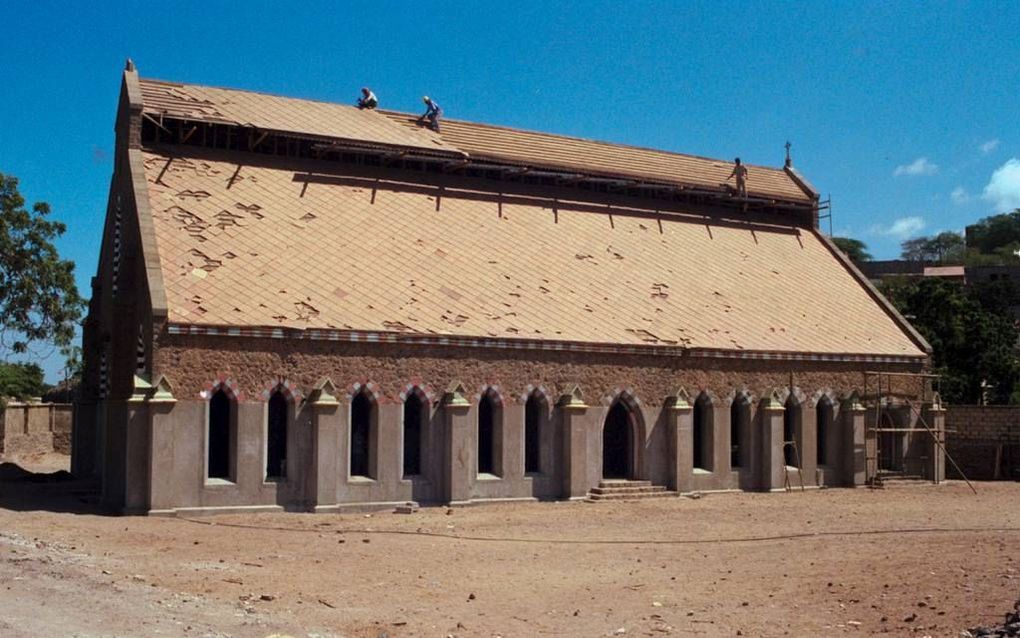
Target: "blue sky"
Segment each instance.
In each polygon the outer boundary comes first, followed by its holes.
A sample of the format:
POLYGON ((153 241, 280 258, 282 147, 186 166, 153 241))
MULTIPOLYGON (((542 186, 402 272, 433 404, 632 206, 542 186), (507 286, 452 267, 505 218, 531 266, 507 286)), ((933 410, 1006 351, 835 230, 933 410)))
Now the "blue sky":
MULTIPOLYGON (((423 92, 437 98, 448 116, 717 157, 780 166, 786 140, 792 141, 795 165, 833 202, 834 232, 863 239, 878 258, 896 257, 901 239, 948 229, 958 230, 981 217, 1020 205, 1020 2, 525 2, 261 2, 85 3, 4 1, 0 59, 4 91, 0 104, 0 172, 17 175, 28 201, 47 200, 69 229, 58 248, 78 264, 79 287, 87 296, 89 277, 94 273, 112 163, 112 130, 123 60, 133 58, 143 76, 352 103, 361 85, 373 86, 384 107, 418 111, 423 92)), ((50 356, 45 366, 52 380, 60 366, 59 356, 50 356)))

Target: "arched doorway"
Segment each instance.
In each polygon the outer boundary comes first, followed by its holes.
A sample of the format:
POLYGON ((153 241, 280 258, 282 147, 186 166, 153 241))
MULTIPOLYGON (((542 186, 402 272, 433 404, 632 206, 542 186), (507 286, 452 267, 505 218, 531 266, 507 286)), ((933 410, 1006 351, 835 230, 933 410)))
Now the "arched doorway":
POLYGON ((602 477, 608 479, 623 479, 632 478, 633 472, 633 439, 632 416, 627 406, 621 401, 617 401, 612 406, 605 420, 603 431, 603 468, 602 477))

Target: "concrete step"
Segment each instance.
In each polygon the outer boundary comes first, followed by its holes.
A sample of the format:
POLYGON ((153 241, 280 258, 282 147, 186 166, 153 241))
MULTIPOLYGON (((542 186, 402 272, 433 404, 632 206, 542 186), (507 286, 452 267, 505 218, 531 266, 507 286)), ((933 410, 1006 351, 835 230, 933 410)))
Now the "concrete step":
POLYGON ((604 494, 590 493, 588 497, 590 501, 596 502, 607 501, 619 501, 640 500, 656 498, 662 498, 677 497, 678 493, 674 491, 664 491, 647 492, 643 493, 616 493, 604 494))
POLYGON ((644 486, 617 486, 609 487, 601 485, 590 489, 590 492, 596 494, 626 494, 653 493, 667 490, 664 486, 654 486, 650 485, 644 486))
POLYGON ((594 501, 619 500, 630 500, 676 496, 677 492, 669 491, 663 485, 652 485, 651 481, 645 480, 613 479, 603 479, 597 487, 590 488, 588 499, 594 501))
POLYGON ((651 482, 647 480, 615 479, 601 479, 598 487, 630 487, 651 486, 651 482))

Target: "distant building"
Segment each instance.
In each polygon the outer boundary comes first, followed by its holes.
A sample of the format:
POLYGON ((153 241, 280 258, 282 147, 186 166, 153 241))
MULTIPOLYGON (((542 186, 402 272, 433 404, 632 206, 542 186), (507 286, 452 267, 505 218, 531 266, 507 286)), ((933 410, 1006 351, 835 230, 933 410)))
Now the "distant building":
POLYGON ((948 266, 935 265, 913 260, 873 260, 861 262, 854 262, 860 271, 871 280, 876 283, 885 278, 894 277, 935 277, 963 283, 965 279, 965 270, 963 266, 952 265, 948 266))
MULTIPOLYGON (((920 400, 918 388, 892 376, 885 395, 866 385, 866 371, 918 373, 927 367, 929 347, 817 228, 818 196, 794 169, 750 166, 745 199, 726 186, 730 162, 447 119, 440 135, 416 125, 414 115, 140 78, 131 64, 124 75, 116 126, 116 160, 84 339, 85 368, 74 441, 74 471, 101 476, 104 504, 119 511, 156 514, 289 508, 322 511, 394 503, 576 498, 669 490, 782 489, 787 479, 810 486, 862 484, 875 449, 865 453, 866 390, 886 420, 908 426, 917 415, 896 401, 920 400)), ((919 448, 928 474, 942 471, 928 439, 896 433, 881 449, 893 467, 919 448)), ((937 424, 940 407, 935 399, 920 408, 937 424)))

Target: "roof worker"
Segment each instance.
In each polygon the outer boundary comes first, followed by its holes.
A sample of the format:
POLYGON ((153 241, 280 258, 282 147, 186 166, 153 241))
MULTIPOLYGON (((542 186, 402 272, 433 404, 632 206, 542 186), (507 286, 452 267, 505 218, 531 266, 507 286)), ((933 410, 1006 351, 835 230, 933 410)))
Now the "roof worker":
POLYGON ((417 123, 420 125, 424 123, 427 118, 428 121, 428 127, 439 134, 440 126, 439 122, 443 112, 440 106, 426 94, 422 99, 426 106, 426 112, 418 118, 417 123))
POLYGON ((378 101, 376 95, 367 87, 362 87, 361 90, 362 96, 357 101, 357 105, 359 109, 375 109, 378 105, 378 101))
POLYGON ((740 158, 738 156, 734 161, 734 165, 733 170, 727 180, 736 177, 736 188, 737 194, 741 197, 747 197, 746 183, 748 171, 746 166, 742 165, 740 158))

